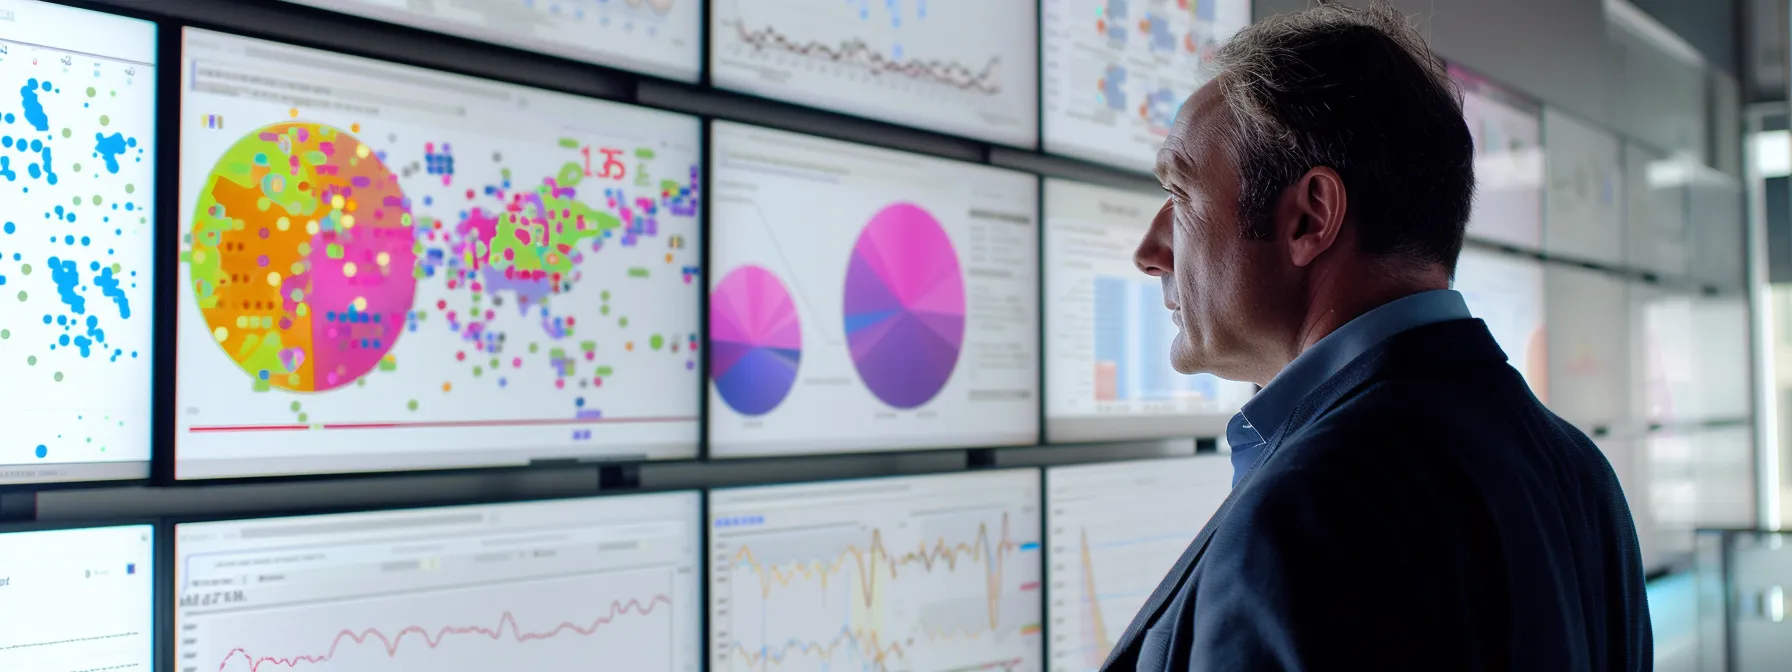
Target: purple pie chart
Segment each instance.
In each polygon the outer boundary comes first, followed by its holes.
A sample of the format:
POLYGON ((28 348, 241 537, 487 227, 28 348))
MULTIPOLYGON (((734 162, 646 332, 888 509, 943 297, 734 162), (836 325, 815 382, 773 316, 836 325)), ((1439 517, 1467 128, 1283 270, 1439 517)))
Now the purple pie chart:
POLYGON ((965 289, 961 267, 954 246, 936 218, 915 204, 898 203, 881 209, 862 230, 853 249, 846 276, 844 296, 844 323, 850 354, 861 380, 878 399, 897 409, 914 409, 935 397, 946 384, 958 362, 965 330, 965 289))
POLYGON ((742 415, 757 416, 770 412, 781 403, 793 387, 801 357, 802 339, 800 321, 790 293, 770 271, 758 266, 746 265, 729 272, 718 284, 711 297, 709 330, 710 334, 710 372, 718 393, 729 407, 742 415))

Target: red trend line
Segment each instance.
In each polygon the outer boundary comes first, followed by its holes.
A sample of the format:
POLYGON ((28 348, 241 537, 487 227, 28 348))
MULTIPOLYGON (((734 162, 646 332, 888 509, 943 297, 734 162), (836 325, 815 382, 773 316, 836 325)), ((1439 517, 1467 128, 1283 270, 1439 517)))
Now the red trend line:
POLYGON ((992 57, 979 71, 958 62, 934 60, 916 61, 891 59, 862 40, 854 38, 832 46, 816 41, 799 43, 771 27, 750 31, 743 22, 736 22, 737 37, 745 44, 761 51, 773 49, 801 56, 821 57, 833 62, 854 64, 868 69, 874 74, 892 74, 920 80, 927 80, 961 89, 995 95, 1003 89, 996 79, 1000 59, 992 57))
POLYGON ((433 636, 421 626, 410 626, 389 637, 374 627, 358 632, 345 629, 336 635, 327 652, 319 655, 300 655, 289 658, 271 657, 254 657, 242 648, 232 649, 221 661, 219 667, 220 672, 236 657, 240 656, 249 662, 249 671, 257 672, 264 663, 294 668, 301 663, 317 664, 331 661, 345 640, 361 645, 370 639, 377 639, 383 646, 388 657, 396 657, 400 646, 408 635, 420 636, 427 648, 436 649, 448 635, 481 635, 495 641, 501 640, 507 625, 515 642, 521 643, 552 638, 570 631, 582 636, 589 636, 621 615, 633 612, 641 616, 650 615, 658 604, 672 605, 668 595, 655 595, 644 604, 632 599, 627 602, 612 602, 609 614, 599 617, 586 626, 563 622, 548 630, 537 632, 523 632, 511 612, 505 610, 495 627, 469 626, 462 627, 446 626, 436 631, 433 636))

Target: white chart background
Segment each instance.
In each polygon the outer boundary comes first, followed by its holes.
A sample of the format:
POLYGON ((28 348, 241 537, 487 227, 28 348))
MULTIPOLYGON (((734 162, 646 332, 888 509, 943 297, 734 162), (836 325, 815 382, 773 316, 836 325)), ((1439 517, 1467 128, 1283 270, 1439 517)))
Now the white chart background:
POLYGON ((1508 358, 1508 362, 1523 375, 1539 399, 1548 402, 1546 337, 1544 331, 1544 274, 1541 262, 1477 249, 1464 249, 1458 262, 1453 288, 1462 294, 1473 317, 1483 320, 1508 358))
POLYGON ((1477 185, 1468 231, 1468 236, 1537 250, 1542 242, 1544 167, 1540 117, 1536 112, 1518 108, 1498 99, 1488 84, 1463 86, 1463 114, 1475 146, 1475 174, 1477 185))
POLYGON ((790 292, 802 325, 802 355, 794 386, 781 404, 763 416, 746 417, 733 410, 711 384, 708 422, 712 455, 725 457, 829 451, 1031 443, 1038 435, 1036 226, 972 219, 973 207, 1037 220, 1037 179, 1020 173, 720 122, 714 126, 716 192, 712 208, 711 288, 735 268, 751 263, 770 270, 790 292), (882 208, 901 201, 920 205, 936 218, 956 248, 964 278, 966 301, 965 332, 957 363, 944 387, 929 401, 912 410, 899 410, 882 403, 861 381, 848 350, 843 316, 845 272, 863 226, 882 208), (768 164, 755 157, 773 157, 790 163, 768 164))
POLYGON ((0 608, 0 669, 11 671, 40 670, 131 670, 147 672, 154 666, 154 595, 155 587, 153 527, 144 525, 0 534, 0 608))
POLYGON ((1215 56, 1219 44, 1250 23, 1252 9, 1249 0, 1044 0, 1043 11, 1044 143, 1047 151, 1099 161, 1131 169, 1150 171, 1168 127, 1162 120, 1172 120, 1184 101, 1207 80, 1201 66, 1215 56), (1155 43, 1145 27, 1161 25, 1175 41, 1167 50, 1155 43), (1212 22, 1199 17, 1199 11, 1212 11, 1212 22))
POLYGON ((1544 121, 1547 178, 1544 250, 1549 253, 1617 265, 1625 260, 1624 224, 1625 188, 1620 140, 1614 135, 1555 108, 1545 108, 1544 121))
POLYGON ((1172 370, 1168 348, 1177 330, 1167 309, 1162 308, 1160 281, 1137 270, 1132 257, 1163 201, 1162 196, 1054 179, 1045 181, 1046 222, 1044 264, 1048 441, 1093 440, 1222 433, 1225 421, 1255 392, 1252 384, 1221 380, 1207 374, 1217 394, 1212 398, 1193 395, 1194 382, 1172 370), (1130 356, 1116 364, 1130 377, 1151 380, 1145 369, 1158 368, 1157 375, 1188 395, 1158 400, 1138 399, 1099 400, 1097 396, 1098 328, 1124 330, 1130 356), (1095 287, 1098 278, 1123 279, 1141 285, 1133 290, 1158 297, 1155 302, 1132 302, 1123 325, 1102 324, 1095 287), (1139 351, 1142 343, 1162 342, 1163 351, 1139 351), (1143 338, 1142 330, 1156 330, 1155 338, 1143 338))
POLYGON ((1034 0, 856 0, 712 0, 710 32, 712 80, 717 86, 872 118, 1029 148, 1037 145, 1037 12, 1034 0), (889 71, 876 63, 901 64, 889 71), (939 78, 925 73, 961 73, 939 78))
POLYGON ((1038 472, 1030 469, 989 473, 741 489, 718 495, 711 508, 711 669, 738 672, 818 672, 991 669, 1031 672, 1041 671, 1038 472), (732 516, 764 521, 741 527, 718 525, 732 516), (906 481, 907 493, 895 493, 906 481))
MULTIPOLYGON (((450 327, 437 307, 464 308, 471 302, 466 288, 448 289, 446 270, 418 280, 413 310, 428 312, 391 347, 396 371, 371 371, 358 382, 320 393, 252 392, 254 380, 218 346, 193 294, 190 265, 181 263, 178 330, 179 444, 182 478, 312 471, 469 466, 514 463, 533 457, 695 454, 701 381, 694 352, 649 349, 650 336, 662 333, 673 344, 697 335, 701 278, 685 282, 680 269, 700 264, 697 216, 674 216, 662 206, 656 236, 642 236, 633 248, 620 244, 620 232, 595 252, 584 245, 583 280, 548 300, 552 313, 578 319, 572 337, 554 338, 532 308, 526 316, 515 309, 515 291, 490 292, 506 301, 487 328, 509 336, 500 353, 485 354, 450 327), (563 348, 577 355, 584 340, 596 340, 598 360, 575 359, 581 381, 602 364, 615 367, 601 386, 557 385, 550 349, 563 348), (292 424, 403 423, 403 428, 194 433, 194 427, 288 425, 292 424), (642 419, 638 422, 576 423, 579 409, 599 409, 607 419, 642 419), (647 268, 647 278, 631 277, 632 268, 647 268)), ((504 201, 488 195, 470 199, 465 195, 512 178, 512 191, 532 190, 570 162, 584 162, 579 147, 654 147, 650 175, 688 183, 691 167, 699 164, 699 124, 692 118, 221 35, 189 32, 188 42, 278 51, 317 65, 305 68, 231 57, 227 50, 188 52, 204 66, 183 68, 188 94, 183 101, 182 225, 171 231, 188 250, 193 213, 214 161, 244 133, 268 124, 296 119, 353 128, 397 171, 418 222, 435 217, 451 230, 470 205, 502 213, 504 201), (340 104, 301 107, 191 91, 193 73, 223 62, 275 79, 336 81, 345 99, 361 87, 387 87, 415 107, 381 97, 378 115, 345 111, 340 104), (429 142, 451 145, 455 169, 451 184, 420 169, 429 142), (224 130, 207 129, 208 114, 223 117, 224 130), (374 79, 355 79, 346 73, 369 73, 374 79)), ((617 187, 632 196, 658 193, 658 188, 587 177, 579 186, 579 200, 606 212, 602 188, 617 187)))
POLYGON ((1052 552, 1048 579, 1053 589, 1046 614, 1054 634, 1048 647, 1051 672, 1094 672, 1144 603, 1230 492, 1232 469, 1228 456, 1212 455, 1189 458, 1055 468, 1047 470, 1047 543, 1052 552), (1143 511, 1168 512, 1162 516, 1138 515, 1143 511))
POLYGON ((0 24, 0 171, 0 266, 0 389, 0 466, 149 461, 154 279, 153 247, 155 102, 155 25, 146 22, 44 3, 0 0, 0 10, 13 18, 0 24), (100 156, 98 135, 136 143, 116 148, 116 171, 100 156), (108 268, 123 300, 107 296, 100 285, 108 268), (76 339, 94 341, 84 355, 76 339), (62 271, 51 270, 52 257, 62 271))
POLYGON ((390 0, 287 0, 293 2, 589 62, 619 67, 694 83, 700 74, 701 0, 427 0, 423 2, 394 2, 390 0))

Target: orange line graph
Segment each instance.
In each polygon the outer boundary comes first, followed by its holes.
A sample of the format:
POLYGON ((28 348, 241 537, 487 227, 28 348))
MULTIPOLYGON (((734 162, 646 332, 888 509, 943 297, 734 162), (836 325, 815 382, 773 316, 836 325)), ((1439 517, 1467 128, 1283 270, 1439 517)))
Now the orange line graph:
POLYGON ((1085 640, 1085 651, 1092 665, 1099 667, 1105 660, 1114 645, 1108 634, 1100 607, 1087 531, 1086 527, 1080 530, 1080 551, 1082 587, 1084 592, 1084 603, 1083 608, 1087 610, 1085 625, 1081 634, 1085 640))
POLYGON ((931 571, 942 561, 949 570, 956 570, 961 559, 985 563, 989 628, 993 630, 999 625, 1000 599, 1007 558, 1019 549, 1020 543, 1011 537, 1009 516, 1004 512, 999 538, 991 540, 988 525, 980 522, 975 539, 969 542, 949 543, 941 536, 930 546, 923 540, 915 550, 895 555, 884 546, 881 530, 873 529, 868 546, 849 545, 832 560, 793 564, 791 571, 760 564, 749 545, 741 545, 730 564, 748 563, 760 576, 762 595, 768 597, 774 586, 786 586, 798 578, 820 580, 825 590, 829 577, 845 568, 850 558, 859 572, 861 597, 867 607, 874 603, 879 575, 886 572, 892 581, 896 578, 899 568, 919 564, 923 571, 931 571))

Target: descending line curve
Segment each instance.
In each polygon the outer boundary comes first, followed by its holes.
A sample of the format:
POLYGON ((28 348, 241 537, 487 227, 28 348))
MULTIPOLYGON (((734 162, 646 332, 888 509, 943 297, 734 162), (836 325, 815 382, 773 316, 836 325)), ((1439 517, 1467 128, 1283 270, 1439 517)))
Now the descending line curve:
POLYGON ((658 605, 671 606, 671 597, 662 594, 653 596, 644 603, 634 600, 613 602, 607 615, 598 617, 586 626, 563 622, 548 630, 535 632, 523 632, 511 611, 505 611, 495 627, 471 626, 443 626, 432 635, 422 627, 410 626, 389 637, 374 627, 360 631, 345 630, 338 632, 326 653, 314 655, 299 655, 288 658, 272 657, 255 657, 242 648, 233 648, 221 661, 218 670, 222 672, 235 658, 240 657, 247 661, 250 672, 258 672, 264 663, 295 669, 300 663, 315 664, 331 661, 345 640, 359 645, 374 638, 382 644, 388 657, 395 657, 400 646, 408 635, 420 636, 428 649, 436 649, 449 635, 480 635, 495 641, 501 639, 507 626, 516 644, 553 638, 569 631, 587 637, 624 614, 650 615, 658 605))

